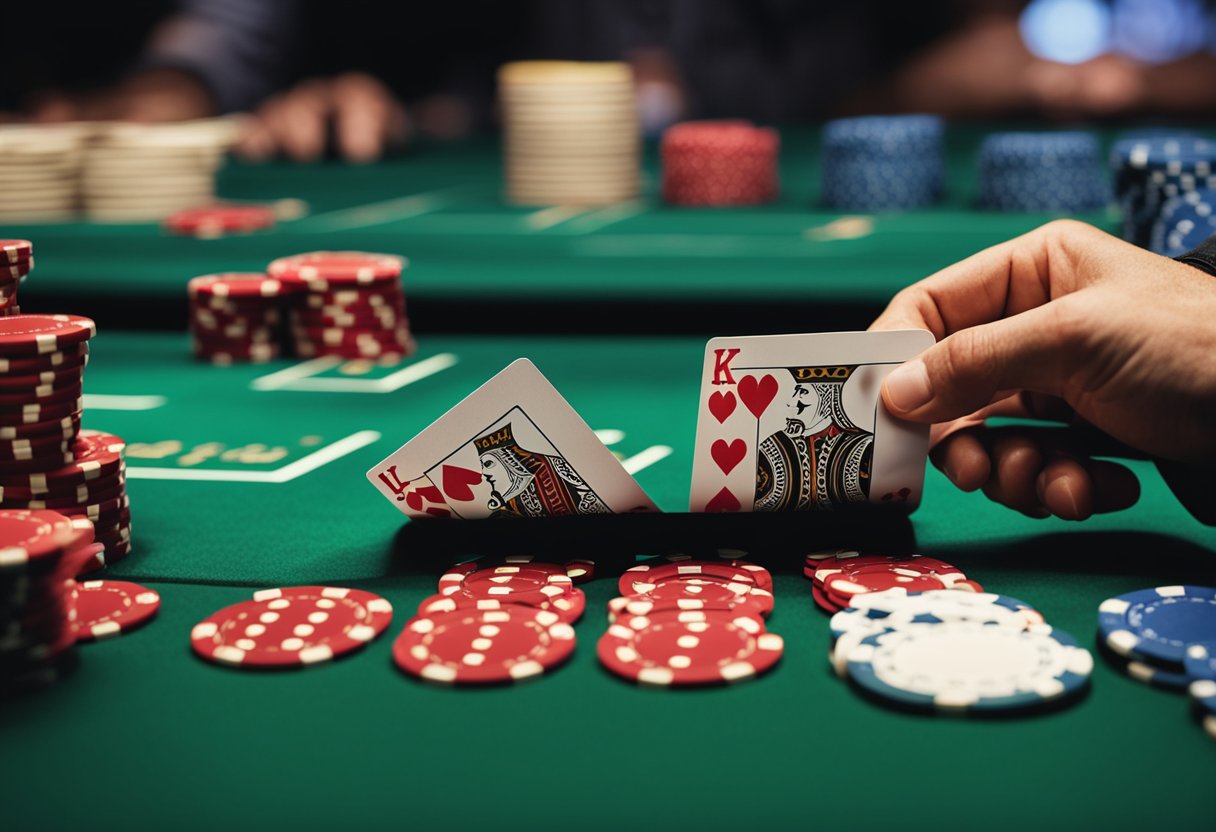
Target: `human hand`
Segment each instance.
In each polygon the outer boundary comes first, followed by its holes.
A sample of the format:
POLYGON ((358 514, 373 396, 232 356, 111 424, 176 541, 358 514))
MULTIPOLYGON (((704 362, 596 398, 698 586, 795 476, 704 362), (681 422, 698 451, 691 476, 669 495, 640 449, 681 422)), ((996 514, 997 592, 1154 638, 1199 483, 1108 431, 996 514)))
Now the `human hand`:
POLYGON ((924 328, 932 331, 940 343, 889 374, 883 387, 883 401, 895 416, 932 425, 932 460, 960 489, 982 489, 991 499, 1031 516, 1076 519, 1129 506, 1138 498, 1139 485, 1126 466, 1091 458, 1083 442, 1086 424, 1135 449, 1170 460, 1213 463, 1216 456, 1216 279, 1194 268, 1142 250, 1083 223, 1063 219, 983 251, 899 292, 870 329, 924 328), (1065 422, 1070 428, 1023 427, 987 428, 984 420, 997 415, 1065 422))
POLYGON ((347 73, 331 79, 314 79, 302 82, 293 88, 268 99, 258 110, 237 146, 238 153, 248 158, 258 160, 269 158, 281 152, 295 161, 315 161, 325 152, 331 123, 338 152, 349 161, 361 163, 375 160, 390 146, 404 142, 408 132, 408 121, 404 108, 378 79, 362 73, 347 73))

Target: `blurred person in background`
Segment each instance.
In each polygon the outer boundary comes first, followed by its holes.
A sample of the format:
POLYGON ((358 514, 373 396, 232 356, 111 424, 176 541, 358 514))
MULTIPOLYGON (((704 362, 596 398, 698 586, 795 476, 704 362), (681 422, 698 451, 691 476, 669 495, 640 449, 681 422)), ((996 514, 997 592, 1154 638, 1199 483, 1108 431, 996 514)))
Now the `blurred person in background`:
POLYGON ((239 149, 248 157, 314 160, 330 150, 352 161, 369 161, 416 135, 453 139, 493 125, 494 69, 514 59, 629 60, 635 68, 642 125, 652 135, 680 118, 744 117, 767 123, 787 124, 858 112, 925 111, 956 117, 1116 118, 1149 115, 1204 115, 1216 111, 1214 4, 1200 0, 941 0, 912 4, 809 2, 805 0, 550 0, 399 7, 365 2, 325 3, 308 0, 147 0, 126 4, 120 20, 112 10, 83 6, 68 15, 57 8, 22 7, 7 11, 6 29, 21 33, 0 86, 0 109, 38 121, 113 119, 164 122, 246 110, 256 114, 239 149))

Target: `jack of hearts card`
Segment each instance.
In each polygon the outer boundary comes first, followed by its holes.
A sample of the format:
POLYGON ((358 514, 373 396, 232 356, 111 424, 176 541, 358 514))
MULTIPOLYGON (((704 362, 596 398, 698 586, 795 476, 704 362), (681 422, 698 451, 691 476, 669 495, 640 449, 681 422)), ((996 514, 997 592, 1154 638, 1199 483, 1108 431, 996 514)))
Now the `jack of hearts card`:
POLYGON ((715 338, 707 343, 703 367, 690 504, 692 512, 779 512, 820 510, 851 503, 894 505, 910 512, 920 501, 928 448, 928 427, 896 420, 881 402, 880 389, 886 374, 935 343, 931 333, 921 330, 879 332, 852 332, 715 338))

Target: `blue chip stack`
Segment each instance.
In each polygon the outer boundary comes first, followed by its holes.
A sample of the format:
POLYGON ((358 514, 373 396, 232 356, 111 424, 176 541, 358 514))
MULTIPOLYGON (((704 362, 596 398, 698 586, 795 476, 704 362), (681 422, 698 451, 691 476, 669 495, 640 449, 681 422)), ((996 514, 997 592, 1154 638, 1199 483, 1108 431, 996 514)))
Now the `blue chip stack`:
POLYGON ((1175 197, 1205 189, 1216 188, 1216 142, 1206 138, 1184 135, 1123 139, 1112 147, 1110 162, 1115 174, 1116 197, 1123 216, 1123 238, 1145 248, 1151 245, 1154 226, 1166 202, 1175 197))
POLYGON ((1216 232, 1216 190, 1204 188, 1172 197, 1165 202, 1152 228, 1150 247, 1154 252, 1170 257, 1176 257, 1196 247, 1216 232))
POLYGON ((988 136, 982 144, 979 155, 980 202, 983 207, 999 211, 1073 213, 1099 209, 1110 201, 1110 189, 1101 160, 1101 151, 1096 137, 1085 131, 1035 133, 1031 132, 999 133, 988 136))
POLYGON ((838 120, 827 123, 822 132, 822 200, 828 206, 839 210, 869 212, 904 210, 932 205, 942 194, 944 125, 939 117, 927 115, 903 115, 899 116, 871 116, 838 120))

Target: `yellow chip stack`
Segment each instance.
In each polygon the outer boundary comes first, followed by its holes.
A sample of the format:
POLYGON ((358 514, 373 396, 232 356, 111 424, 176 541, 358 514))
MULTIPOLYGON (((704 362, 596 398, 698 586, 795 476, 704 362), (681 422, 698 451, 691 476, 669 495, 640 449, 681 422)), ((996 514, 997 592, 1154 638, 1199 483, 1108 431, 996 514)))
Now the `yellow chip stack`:
POLYGON ((632 71, 627 64, 538 61, 507 64, 499 70, 499 88, 504 124, 506 196, 510 202, 529 205, 606 205, 634 199, 639 193, 640 134, 634 99, 632 71))

